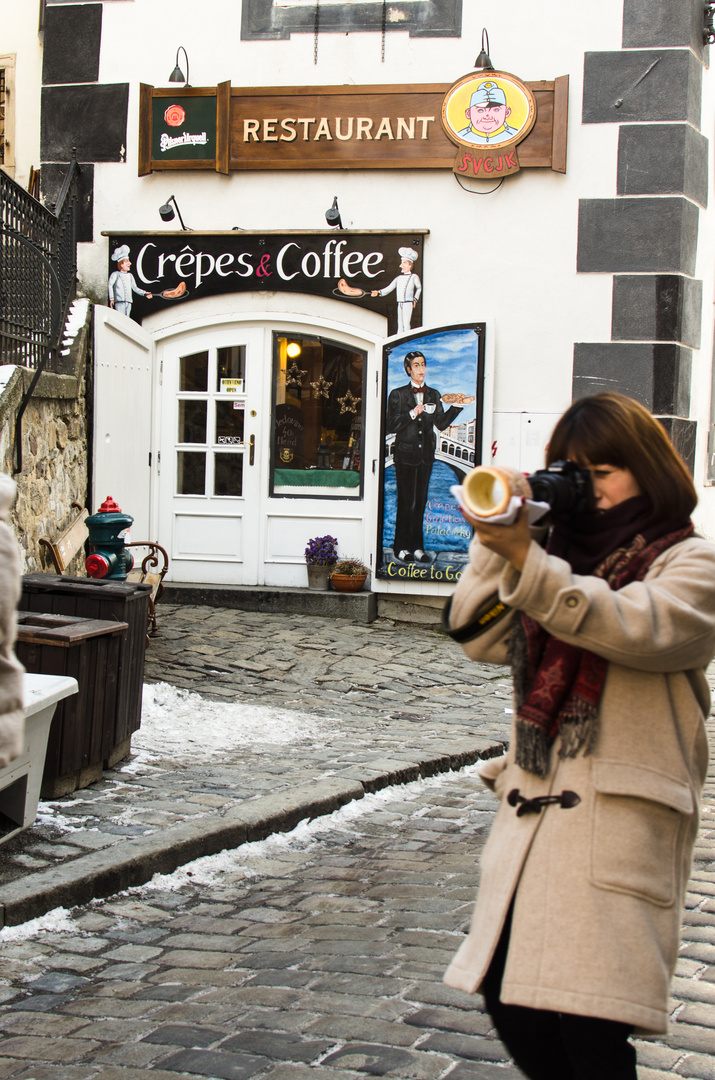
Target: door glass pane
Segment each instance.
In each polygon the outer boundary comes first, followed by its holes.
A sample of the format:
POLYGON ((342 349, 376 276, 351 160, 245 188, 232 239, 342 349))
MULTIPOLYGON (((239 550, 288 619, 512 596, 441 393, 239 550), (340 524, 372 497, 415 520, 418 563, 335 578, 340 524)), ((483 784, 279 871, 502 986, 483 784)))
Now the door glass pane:
POLYGON ((205 495, 205 468, 206 456, 205 452, 187 451, 177 451, 177 494, 186 495, 205 495))
POLYGON ((214 496, 242 496, 243 461, 243 454, 227 453, 215 453, 214 458, 214 496))
POLYGON ((243 401, 229 400, 216 401, 216 443, 221 444, 235 444, 244 442, 244 419, 245 411, 243 401))
POLYGON ((273 489, 275 494, 294 494, 300 487, 323 488, 325 495, 338 494, 342 497, 359 497, 362 468, 363 375, 366 354, 337 343, 323 339, 275 334, 274 339, 274 408, 272 438, 273 489))
POLYGON ((206 443, 207 401, 179 400, 178 405, 178 443, 206 443))
POLYGON ((206 392, 208 388, 208 352, 205 351, 180 358, 180 372, 179 387, 180 391, 206 392))
POLYGON ((245 367, 246 345, 221 348, 217 349, 217 392, 226 392, 243 393, 245 384, 245 367))

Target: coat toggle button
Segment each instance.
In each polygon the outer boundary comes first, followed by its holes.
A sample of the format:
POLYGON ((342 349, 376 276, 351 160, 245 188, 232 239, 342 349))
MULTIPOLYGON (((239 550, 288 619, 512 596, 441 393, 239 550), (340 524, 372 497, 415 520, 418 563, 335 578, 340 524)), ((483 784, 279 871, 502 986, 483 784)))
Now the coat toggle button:
POLYGON ((544 806, 552 804, 558 805, 563 809, 569 809, 578 805, 581 801, 580 796, 573 791, 565 790, 559 795, 544 796, 528 799, 521 795, 518 789, 512 789, 507 796, 507 801, 510 806, 517 807, 517 816, 523 816, 529 813, 539 814, 544 806))

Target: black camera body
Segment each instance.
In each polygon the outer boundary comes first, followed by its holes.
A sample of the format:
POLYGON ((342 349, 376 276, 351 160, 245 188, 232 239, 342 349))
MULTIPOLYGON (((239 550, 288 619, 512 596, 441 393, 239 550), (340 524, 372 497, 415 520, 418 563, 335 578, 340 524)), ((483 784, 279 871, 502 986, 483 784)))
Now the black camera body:
POLYGON ((570 461, 564 460, 554 462, 546 468, 542 469, 527 477, 534 501, 545 502, 550 506, 552 516, 567 515, 594 510, 594 497, 590 470, 580 468, 570 461))

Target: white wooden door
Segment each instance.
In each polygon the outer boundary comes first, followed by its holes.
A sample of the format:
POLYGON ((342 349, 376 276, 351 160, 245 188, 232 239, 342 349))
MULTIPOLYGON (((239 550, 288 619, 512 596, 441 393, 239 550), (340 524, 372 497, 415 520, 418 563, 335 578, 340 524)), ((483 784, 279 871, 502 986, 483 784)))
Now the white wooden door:
POLYGON ((259 555, 265 511, 261 504, 270 411, 269 389, 270 361, 263 328, 222 327, 176 338, 164 344, 159 351, 161 398, 161 449, 159 491, 160 535, 170 538, 171 580, 231 584, 259 584, 259 555))
POLYGON ((134 540, 152 539, 162 543, 161 537, 152 533, 151 504, 153 480, 156 474, 156 457, 152 442, 153 389, 153 340, 139 324, 107 307, 96 305, 94 314, 95 340, 92 488, 90 496, 90 511, 95 512, 107 496, 111 494, 122 510, 135 518, 130 532, 134 540))

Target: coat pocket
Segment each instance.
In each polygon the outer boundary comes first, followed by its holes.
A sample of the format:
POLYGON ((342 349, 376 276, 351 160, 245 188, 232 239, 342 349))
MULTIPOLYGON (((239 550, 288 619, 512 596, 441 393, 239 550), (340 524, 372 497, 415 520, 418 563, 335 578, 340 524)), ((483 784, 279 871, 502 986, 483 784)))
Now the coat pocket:
POLYGON ((618 761, 599 759, 592 762, 592 775, 595 792, 591 845, 590 880, 596 886, 642 898, 661 906, 671 906, 677 894, 683 837, 694 808, 692 793, 688 784, 668 774, 618 761))

